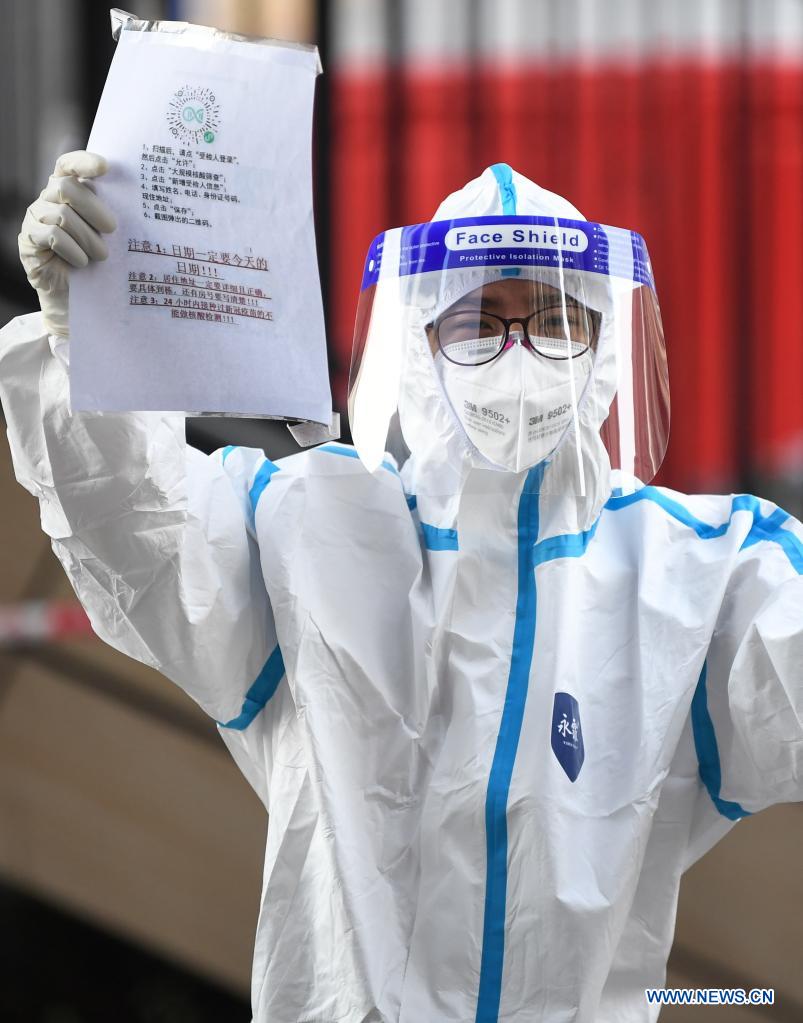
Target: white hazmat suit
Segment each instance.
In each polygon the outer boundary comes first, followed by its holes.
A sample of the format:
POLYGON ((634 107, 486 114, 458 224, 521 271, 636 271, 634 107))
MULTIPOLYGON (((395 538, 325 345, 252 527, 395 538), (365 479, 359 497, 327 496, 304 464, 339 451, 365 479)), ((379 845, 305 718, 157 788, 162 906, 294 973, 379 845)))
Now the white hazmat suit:
MULTIPOLYGON (((744 815, 803 794, 803 527, 784 512, 752 496, 689 496, 641 484, 613 471, 580 395, 576 418, 585 457, 583 494, 558 482, 575 474, 575 448, 566 443, 554 459, 523 472, 499 472, 476 458, 448 404, 428 351, 402 366, 399 418, 410 456, 400 471, 390 454, 370 474, 352 446, 330 444, 271 463, 258 449, 226 448, 208 457, 185 445, 183 417, 171 414, 69 414, 67 341, 48 336, 39 313, 14 319, 0 334, 0 380, 17 480, 40 500, 42 524, 98 634, 114 647, 164 672, 204 707, 270 815, 252 987, 254 1023, 570 1023, 637 1023, 658 1017, 643 989, 664 984, 681 873, 744 815)), ((511 201, 490 170, 447 199, 435 219, 505 214, 511 201)), ((518 213, 580 218, 566 202, 513 174, 518 213)))

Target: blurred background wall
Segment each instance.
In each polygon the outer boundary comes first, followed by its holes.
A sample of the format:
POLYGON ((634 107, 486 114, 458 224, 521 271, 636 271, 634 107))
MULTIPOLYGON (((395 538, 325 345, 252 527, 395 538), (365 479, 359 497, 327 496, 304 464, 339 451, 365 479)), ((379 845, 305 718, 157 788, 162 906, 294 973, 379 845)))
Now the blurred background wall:
MULTIPOLYGON (((429 219, 442 197, 499 160, 570 199, 591 219, 636 229, 645 236, 653 259, 669 349, 673 410, 669 451, 658 482, 689 491, 751 490, 803 514, 803 0, 141 0, 138 16, 180 18, 247 33, 319 43, 326 72, 319 81, 315 130, 316 216, 336 403, 344 407, 353 320, 364 255, 372 236, 387 227, 429 219)), ((246 1020, 250 950, 256 918, 266 816, 208 721, 168 682, 92 640, 71 608, 69 588, 38 527, 35 503, 15 483, 6 446, 0 453, 4 532, 0 561, 0 893, 5 938, 0 970, 0 1020, 51 1023, 97 1020, 246 1020)), ((686 985, 775 986, 779 997, 772 1009, 666 1010, 661 1019, 803 1020, 803 810, 796 804, 746 820, 686 875, 669 982, 686 985)), ((16 236, 25 206, 39 193, 58 154, 84 145, 113 50, 105 4, 76 0, 11 0, 3 5, 0 38, 0 311, 3 321, 36 305, 16 257, 16 236)), ((262 421, 190 421, 190 441, 207 450, 232 442, 263 446, 273 458, 293 449, 287 431, 262 421)))
POLYGON ((417 0, 396 4, 348 0, 333 6, 331 30, 331 244, 338 250, 330 280, 332 323, 342 382, 353 317, 353 294, 367 240, 386 226, 429 219, 441 198, 494 161, 504 161, 545 187, 568 197, 590 219, 634 228, 645 236, 652 255, 669 344, 673 407, 671 442, 661 481, 683 490, 720 489, 803 478, 803 253, 796 230, 803 222, 803 95, 801 3, 769 0, 615 0, 608 2, 417 0))

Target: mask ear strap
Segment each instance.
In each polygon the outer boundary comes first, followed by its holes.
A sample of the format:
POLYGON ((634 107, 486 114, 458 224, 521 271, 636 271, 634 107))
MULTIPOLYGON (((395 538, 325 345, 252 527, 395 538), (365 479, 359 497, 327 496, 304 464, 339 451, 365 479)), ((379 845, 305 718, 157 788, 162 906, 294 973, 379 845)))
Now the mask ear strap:
POLYGON ((566 352, 569 369, 574 436, 580 491, 580 496, 585 497, 586 493, 583 466, 576 384, 571 346, 571 336, 567 311, 562 248, 560 242, 560 230, 557 218, 554 218, 555 234, 558 240, 558 266, 560 285, 562 317, 566 342, 566 352))

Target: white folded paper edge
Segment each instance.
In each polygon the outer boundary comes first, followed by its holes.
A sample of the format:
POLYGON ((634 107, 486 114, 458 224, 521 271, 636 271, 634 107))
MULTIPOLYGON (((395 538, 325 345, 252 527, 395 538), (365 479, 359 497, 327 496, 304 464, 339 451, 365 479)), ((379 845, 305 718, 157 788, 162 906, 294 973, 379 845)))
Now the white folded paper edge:
POLYGON ((328 441, 340 439, 340 414, 334 410, 329 426, 314 422, 300 422, 296 424, 287 423, 289 431, 297 443, 303 447, 308 447, 328 441))

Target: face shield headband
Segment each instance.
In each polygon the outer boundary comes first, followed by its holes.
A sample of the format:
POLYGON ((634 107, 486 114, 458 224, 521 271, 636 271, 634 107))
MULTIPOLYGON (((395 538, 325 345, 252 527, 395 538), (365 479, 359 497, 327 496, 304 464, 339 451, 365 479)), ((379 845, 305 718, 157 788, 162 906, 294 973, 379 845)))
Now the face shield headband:
POLYGON ((349 410, 355 447, 369 470, 381 462, 391 422, 399 423, 407 449, 434 455, 440 442, 440 459, 517 472, 545 460, 555 490, 583 494, 588 471, 598 472, 605 450, 612 466, 645 483, 654 476, 663 457, 668 434, 668 387, 665 351, 651 267, 643 239, 636 233, 590 222, 540 217, 488 217, 431 222, 385 232, 373 241, 367 257, 355 331, 349 391, 349 410))

